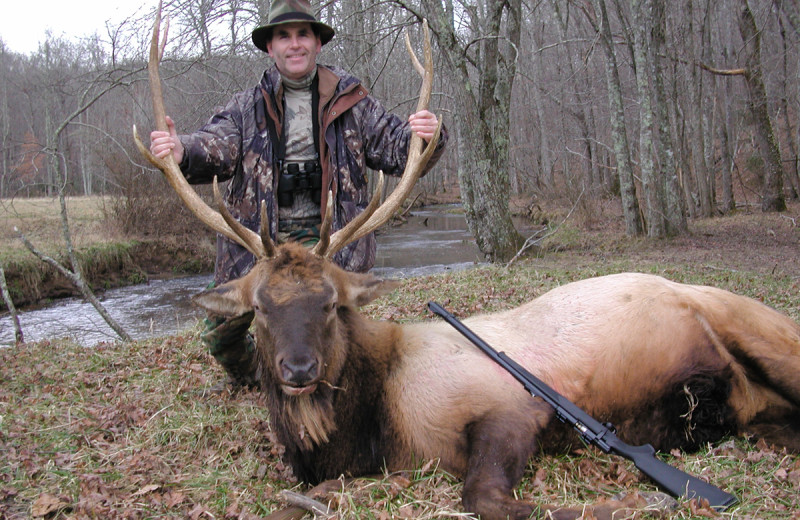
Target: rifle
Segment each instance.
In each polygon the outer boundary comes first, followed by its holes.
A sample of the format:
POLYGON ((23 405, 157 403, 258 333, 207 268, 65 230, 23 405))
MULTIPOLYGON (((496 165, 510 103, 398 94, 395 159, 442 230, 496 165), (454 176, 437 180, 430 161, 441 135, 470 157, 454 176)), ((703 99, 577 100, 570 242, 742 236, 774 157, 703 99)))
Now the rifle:
POLYGON ((656 457, 654 448, 649 444, 638 446, 631 446, 621 441, 616 435, 614 426, 609 423, 602 424, 576 405, 557 392, 502 352, 497 351, 481 339, 460 321, 438 304, 431 301, 427 304, 430 311, 440 316, 492 359, 516 378, 533 397, 537 396, 554 408, 557 417, 563 422, 572 426, 578 433, 584 442, 594 445, 606 453, 613 453, 631 460, 640 471, 652 479, 658 486, 677 497, 704 499, 716 510, 721 511, 739 502, 736 497, 712 485, 667 464, 656 457))

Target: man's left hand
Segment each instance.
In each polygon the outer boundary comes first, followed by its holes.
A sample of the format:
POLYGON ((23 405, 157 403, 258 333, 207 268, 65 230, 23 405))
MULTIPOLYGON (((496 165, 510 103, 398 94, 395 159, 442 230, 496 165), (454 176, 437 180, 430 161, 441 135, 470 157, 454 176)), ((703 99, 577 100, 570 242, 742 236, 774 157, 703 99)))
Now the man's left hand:
POLYGON ((436 115, 427 110, 423 110, 409 116, 408 120, 410 125, 411 130, 415 132, 420 137, 427 142, 432 138, 438 125, 438 121, 436 115))

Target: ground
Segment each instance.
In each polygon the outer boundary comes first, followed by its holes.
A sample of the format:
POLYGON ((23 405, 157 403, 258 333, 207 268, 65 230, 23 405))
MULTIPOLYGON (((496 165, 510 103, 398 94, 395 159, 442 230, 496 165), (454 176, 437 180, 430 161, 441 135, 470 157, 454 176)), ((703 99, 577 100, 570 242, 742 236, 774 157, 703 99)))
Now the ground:
MULTIPOLYGON (((303 491, 281 459, 281 447, 274 442, 261 397, 255 392, 209 392, 224 374, 199 341, 199 326, 178 335, 125 344, 108 342, 89 349, 57 340, 0 349, 0 501, 0 518, 76 519, 81 518, 262 518, 287 505, 283 490, 303 491)), ((800 229, 797 224, 799 205, 793 202, 786 213, 772 214, 741 210, 730 216, 690 222, 690 235, 659 241, 623 236, 618 209, 613 203, 596 204, 582 215, 562 210, 546 211, 550 234, 537 254, 505 266, 497 265, 403 281, 399 290, 368 306, 364 312, 375 318, 399 321, 433 319, 424 306, 430 299, 441 303, 457 316, 508 308, 564 283, 596 275, 629 270, 657 273, 678 281, 710 284, 759 299, 800 321, 800 229)), ((664 457, 669 463, 735 494, 741 503, 721 515, 693 501, 682 503, 663 517, 673 519, 722 518, 800 520, 800 457, 760 443, 730 438, 697 454, 674 452, 664 457)), ((460 506, 461 482, 438 469, 435 460, 422 462, 417 469, 358 481, 324 498, 341 518, 470 518, 460 506)), ((626 461, 586 448, 561 456, 536 457, 514 493, 529 501, 576 505, 608 499, 620 492, 653 492, 656 488, 626 461)), ((533 234, 535 223, 530 223, 524 233, 533 234)))
POLYGON ((618 255, 623 255, 632 262, 667 262, 694 264, 712 270, 738 270, 777 274, 782 273, 796 279, 800 277, 800 202, 792 201, 784 213, 765 213, 754 207, 739 209, 728 215, 705 219, 689 219, 689 234, 665 239, 655 239, 625 237, 621 213, 616 202, 597 203, 590 219, 585 219, 583 228, 569 231, 574 239, 554 237, 552 248, 574 248, 584 255, 596 258, 606 257, 611 262, 618 255))

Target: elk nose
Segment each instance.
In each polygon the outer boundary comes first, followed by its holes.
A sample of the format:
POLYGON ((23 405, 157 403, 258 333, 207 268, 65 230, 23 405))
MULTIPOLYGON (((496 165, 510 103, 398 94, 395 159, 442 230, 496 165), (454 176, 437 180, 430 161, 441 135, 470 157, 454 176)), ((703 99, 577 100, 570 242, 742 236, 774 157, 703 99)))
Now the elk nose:
POLYGON ((314 357, 305 357, 298 358, 287 358, 281 361, 280 365, 283 378, 285 382, 298 386, 304 386, 313 382, 318 376, 318 362, 314 357))

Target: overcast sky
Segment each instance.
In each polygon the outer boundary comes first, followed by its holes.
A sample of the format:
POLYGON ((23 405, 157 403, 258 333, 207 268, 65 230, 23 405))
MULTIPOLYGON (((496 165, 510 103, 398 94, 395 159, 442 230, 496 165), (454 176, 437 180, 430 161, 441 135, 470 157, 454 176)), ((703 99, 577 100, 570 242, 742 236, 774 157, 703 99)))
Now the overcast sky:
POLYGON ((8 50, 28 54, 36 51, 40 42, 44 40, 45 34, 48 29, 56 36, 63 36, 70 40, 97 33, 104 36, 106 20, 118 22, 137 12, 143 7, 156 6, 156 0, 147 0, 135 2, 120 0, 16 0, 4 1, 0 18, 0 37, 8 50))

